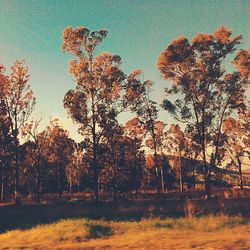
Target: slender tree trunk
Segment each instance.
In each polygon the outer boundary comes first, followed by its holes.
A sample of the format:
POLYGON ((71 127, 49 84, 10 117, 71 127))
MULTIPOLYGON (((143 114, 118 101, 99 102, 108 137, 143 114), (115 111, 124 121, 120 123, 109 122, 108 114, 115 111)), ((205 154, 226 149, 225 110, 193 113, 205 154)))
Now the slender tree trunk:
POLYGON ((5 181, 3 176, 2 175, 1 189, 1 202, 5 202, 5 181))
MULTIPOLYGON (((94 100, 94 96, 92 96, 92 127, 93 145, 93 149, 92 147, 93 153, 93 162, 92 160, 93 167, 92 165, 94 172, 94 183, 95 201, 97 201, 98 202, 100 197, 99 196, 99 168, 97 160, 97 146, 96 129, 95 112, 94 100)), ((91 61, 92 63, 92 60, 91 61)))
MULTIPOLYGON (((95 201, 97 201, 98 203, 99 199, 99 171, 97 162, 97 158, 96 145, 94 141, 93 150, 93 160, 92 165, 93 163, 94 177, 94 185, 95 201)), ((95 139, 94 140, 95 142, 95 139)))
POLYGON ((69 186, 69 191, 71 198, 73 195, 73 190, 72 185, 73 187, 72 180, 70 177, 69 186))
POLYGON ((203 158, 204 170, 203 168, 204 174, 204 179, 205 191, 206 199, 210 199, 211 195, 210 184, 210 166, 207 165, 206 156, 206 151, 204 137, 203 135, 202 151, 203 158))
MULTIPOLYGON (((100 197, 99 196, 99 168, 97 160, 97 147, 96 128, 96 122, 95 101, 95 97, 93 92, 91 98, 91 103, 92 121, 92 135, 93 139, 92 144, 93 142, 92 151, 93 153, 92 168, 94 172, 94 185, 95 201, 99 202, 100 197)), ((88 57, 90 74, 92 75, 93 71, 93 52, 88 52, 88 57)))
MULTIPOLYGON (((152 117, 151 111, 148 105, 147 111, 149 115, 150 126, 151 134, 153 141, 154 153, 154 157, 155 165, 156 177, 158 198, 160 198, 160 193, 161 187, 160 181, 161 183, 160 173, 158 163, 158 157, 157 150, 156 137, 154 125, 154 121, 152 117)), ((148 98, 149 100, 149 95, 148 98)))
POLYGON ((205 194, 207 199, 210 199, 211 195, 211 189, 210 191, 211 186, 210 173, 209 166, 208 168, 207 163, 205 163, 205 169, 204 180, 205 190, 205 194))
POLYGON ((113 188, 113 201, 116 201, 117 199, 117 184, 116 180, 117 176, 116 166, 115 153, 114 143, 111 141, 112 158, 113 162, 113 180, 112 182, 113 186, 112 190, 113 188))
POLYGON ((154 158, 155 165, 156 179, 156 186, 157 190, 158 198, 160 198, 160 189, 161 191, 160 182, 160 175, 158 165, 158 160, 156 148, 155 147, 154 158))
POLYGON ((161 172, 161 184, 162 192, 166 191, 165 190, 164 176, 163 173, 163 167, 161 164, 161 170, 160 168, 161 172))
POLYGON ((39 183, 40 187, 40 198, 43 198, 44 184, 44 175, 43 164, 42 166, 43 162, 41 160, 40 162, 40 185, 39 183))
POLYGON ((117 200, 117 187, 116 180, 114 180, 113 187, 113 201, 116 202, 117 200))
POLYGON ((1 172, 0 174, 1 182, 0 197, 0 201, 3 202, 5 201, 5 183, 4 172, 4 168, 2 164, 1 166, 1 172))
POLYGON ((97 154, 96 149, 96 145, 94 142, 93 151, 93 162, 94 178, 94 187, 95 197, 95 201, 99 202, 99 171, 97 161, 97 154))
MULTIPOLYGON (((41 190, 40 197, 43 198, 44 194, 44 177, 42 174, 41 181, 41 187, 40 185, 41 190)), ((43 169, 40 170, 43 171, 43 169)), ((41 173, 43 173, 42 171, 41 173)))
POLYGON ((19 178, 19 148, 17 134, 17 129, 16 129, 14 134, 15 148, 15 183, 14 181, 15 187, 15 194, 14 198, 15 200, 15 204, 19 204, 20 202, 20 195, 19 178))
POLYGON ((195 169, 194 165, 192 170, 193 176, 193 188, 195 191, 196 184, 195 173, 195 169))
POLYGON ((40 166, 40 162, 38 162, 37 169, 38 173, 37 171, 37 203, 40 203, 40 189, 41 179, 40 166))
POLYGON ((180 192, 183 192, 183 183, 182 168, 182 164, 180 156, 179 157, 180 171, 180 184, 179 182, 180 188, 180 192))
POLYGON ((99 194, 99 176, 98 171, 99 170, 95 169, 94 174, 94 187, 95 197, 95 201, 99 202, 100 199, 99 194))
POLYGON ((61 164, 59 164, 58 171, 58 195, 60 199, 62 195, 62 171, 61 164))
POLYGON ((205 189, 206 197, 208 200, 211 196, 210 185, 210 181, 207 177, 205 180, 205 189))
POLYGON ((242 166, 239 156, 237 160, 238 162, 239 173, 240 179, 240 188, 243 189, 244 188, 243 179, 242 170, 242 166))
POLYGON ((204 180, 205 182, 205 190, 206 198, 209 199, 211 198, 211 187, 210 172, 208 168, 207 171, 206 171, 204 180))
MULTIPOLYGON (((3 179, 3 167, 1 162, 0 169, 0 186, 2 187, 3 179)), ((2 202, 2 188, 0 190, 0 202, 2 202)))

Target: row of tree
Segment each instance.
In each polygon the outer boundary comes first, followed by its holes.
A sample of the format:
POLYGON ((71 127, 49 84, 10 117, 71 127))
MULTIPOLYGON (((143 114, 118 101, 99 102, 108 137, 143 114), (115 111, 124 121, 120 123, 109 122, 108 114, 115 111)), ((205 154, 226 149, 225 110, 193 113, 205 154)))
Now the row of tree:
POLYGON ((69 70, 75 82, 75 88, 68 91, 64 98, 64 106, 72 119, 78 126, 83 139, 80 144, 69 138, 68 132, 54 119, 45 130, 39 131, 40 120, 28 120, 34 108, 35 99, 28 83, 29 75, 23 61, 17 61, 13 66, 9 75, 5 73, 4 67, 0 66, 0 166, 1 200, 3 201, 6 194, 15 193, 16 200, 19 193, 35 193, 38 202, 44 193, 58 192, 59 196, 65 191, 82 190, 87 187, 94 191, 96 201, 100 196, 100 191, 112 193, 114 199, 121 192, 155 189, 159 193, 168 189, 179 188, 182 192, 184 185, 195 187, 197 174, 202 175, 207 195, 209 198, 213 174, 219 168, 238 168, 243 188, 242 169, 242 158, 249 158, 250 136, 249 131, 250 113, 245 94, 249 85, 250 51, 240 49, 232 60, 235 70, 231 72, 225 63, 227 56, 236 52, 236 47, 240 42, 241 36, 231 37, 230 31, 221 25, 213 34, 197 34, 190 43, 184 36, 175 40, 161 53, 157 62, 157 67, 163 78, 172 82, 172 87, 166 90, 166 97, 160 106, 170 113, 180 125, 174 124, 168 126, 158 119, 159 106, 151 98, 152 81, 142 81, 142 70, 136 70, 127 75, 121 70, 121 57, 105 52, 95 56, 96 48, 102 43, 108 32, 104 30, 90 32, 87 28, 81 27, 74 29, 70 27, 64 29, 62 51, 75 55, 75 60, 70 61, 69 70), (119 123, 119 116, 124 112, 129 112, 135 116, 123 125, 119 123))

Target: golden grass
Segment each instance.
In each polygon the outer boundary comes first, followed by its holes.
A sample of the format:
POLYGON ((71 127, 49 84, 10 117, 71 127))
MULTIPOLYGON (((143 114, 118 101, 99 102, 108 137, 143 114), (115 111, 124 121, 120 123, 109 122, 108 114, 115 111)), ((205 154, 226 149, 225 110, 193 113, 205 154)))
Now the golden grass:
POLYGON ((210 216, 190 219, 186 218, 181 218, 175 219, 171 218, 159 219, 161 218, 145 219, 139 222, 133 221, 113 221, 78 219, 62 220, 52 224, 40 225, 28 230, 15 230, 0 234, 0 249, 179 249, 177 250, 191 249, 250 249, 250 219, 243 218, 239 216, 230 217, 222 215, 220 216, 210 216))

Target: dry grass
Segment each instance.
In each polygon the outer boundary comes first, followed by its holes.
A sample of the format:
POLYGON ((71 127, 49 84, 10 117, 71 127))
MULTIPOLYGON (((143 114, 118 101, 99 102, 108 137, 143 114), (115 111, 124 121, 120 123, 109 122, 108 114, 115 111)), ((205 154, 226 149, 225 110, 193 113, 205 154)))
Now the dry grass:
POLYGON ((114 221, 77 219, 63 220, 50 224, 37 226, 27 230, 15 230, 0 234, 0 248, 3 249, 176 249, 180 250, 187 249, 250 249, 250 219, 237 216, 231 217, 223 215, 219 216, 210 216, 190 219, 186 218, 167 218, 163 219, 157 218, 149 219, 145 219, 138 222, 134 221, 114 221))

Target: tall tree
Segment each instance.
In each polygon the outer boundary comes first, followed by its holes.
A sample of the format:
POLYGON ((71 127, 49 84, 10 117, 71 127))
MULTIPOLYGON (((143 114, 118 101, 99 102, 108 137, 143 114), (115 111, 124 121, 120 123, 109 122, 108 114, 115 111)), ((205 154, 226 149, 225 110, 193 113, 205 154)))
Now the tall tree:
POLYGON ((167 99, 164 100, 163 107, 167 110, 179 121, 191 123, 196 132, 196 141, 201 145, 204 170, 205 189, 208 198, 210 195, 210 187, 211 171, 220 159, 219 151, 223 144, 222 129, 223 121, 234 111, 244 106, 246 88, 249 84, 249 51, 243 50, 239 51, 232 63, 236 66, 236 71, 232 73, 227 72, 224 63, 226 58, 236 50, 236 46, 240 43, 241 36, 231 37, 232 32, 223 26, 221 26, 211 34, 197 34, 190 43, 186 37, 180 37, 175 40, 161 53, 157 63, 158 69, 164 78, 173 82, 172 88, 166 90, 167 95, 178 94, 178 98, 174 103, 167 99))
POLYGON ((4 96, 4 101, 6 106, 6 110, 7 116, 10 122, 10 128, 11 134, 14 140, 15 152, 15 168, 14 166, 15 172, 15 199, 17 202, 19 190, 19 164, 20 166, 19 157, 19 138, 20 130, 24 124, 28 119, 34 108, 35 104, 35 99, 28 83, 29 77, 28 73, 28 69, 23 62, 25 61, 17 60, 11 68, 11 72, 6 82, 6 93, 4 96))
POLYGON ((150 96, 152 84, 151 80, 143 81, 141 80, 142 76, 142 70, 136 70, 130 74, 128 78, 127 99, 128 102, 131 102, 132 109, 137 115, 143 125, 145 132, 145 136, 149 135, 150 139, 150 145, 153 150, 157 183, 157 189, 159 194, 161 187, 163 191, 164 189, 163 177, 162 170, 162 166, 159 166, 158 155, 157 151, 159 146, 163 141, 157 139, 161 138, 157 134, 157 124, 158 112, 156 102, 152 100, 150 96))
POLYGON ((159 172, 158 175, 160 179, 159 181, 161 184, 161 188, 163 192, 165 189, 164 178, 164 174, 162 160, 163 153, 165 146, 164 142, 165 142, 166 137, 165 126, 164 122, 158 120, 154 120, 156 121, 153 121, 153 129, 150 130, 150 132, 146 138, 145 143, 145 145, 154 151, 154 158, 157 165, 156 165, 158 169, 159 172))
POLYGON ((120 70, 121 59, 119 56, 104 52, 95 57, 96 48, 102 43, 108 32, 107 30, 102 30, 90 32, 87 28, 79 27, 75 29, 68 27, 63 31, 63 40, 62 51, 72 53, 77 59, 70 62, 70 71, 76 83, 76 88, 67 92, 64 99, 64 106, 73 120, 81 126, 79 130, 84 137, 87 148, 91 151, 92 156, 91 161, 91 168, 94 178, 95 199, 99 201, 99 177, 101 168, 97 153, 107 131, 111 129, 119 113, 123 111, 127 104, 124 100, 123 95, 123 91, 126 87, 125 74, 120 70))
POLYGON ((231 117, 225 120, 223 124, 223 132, 225 133, 226 137, 225 149, 226 153, 225 152, 227 159, 225 160, 229 160, 229 162, 226 166, 234 167, 238 170, 240 179, 240 187, 242 190, 244 185, 243 180, 242 165, 245 157, 245 160, 248 156, 249 150, 249 142, 250 132, 249 130, 245 130, 243 126, 244 123, 239 119, 238 120, 231 117))
POLYGON ((8 78, 6 74, 5 73, 5 67, 2 65, 0 65, 0 185, 1 183, 0 190, 0 201, 4 201, 5 200, 6 188, 8 177, 10 177, 12 161, 11 162, 12 157, 13 145, 13 140, 11 136, 10 129, 10 122, 7 116, 7 113, 5 101, 5 96, 7 93, 7 88, 8 78))

